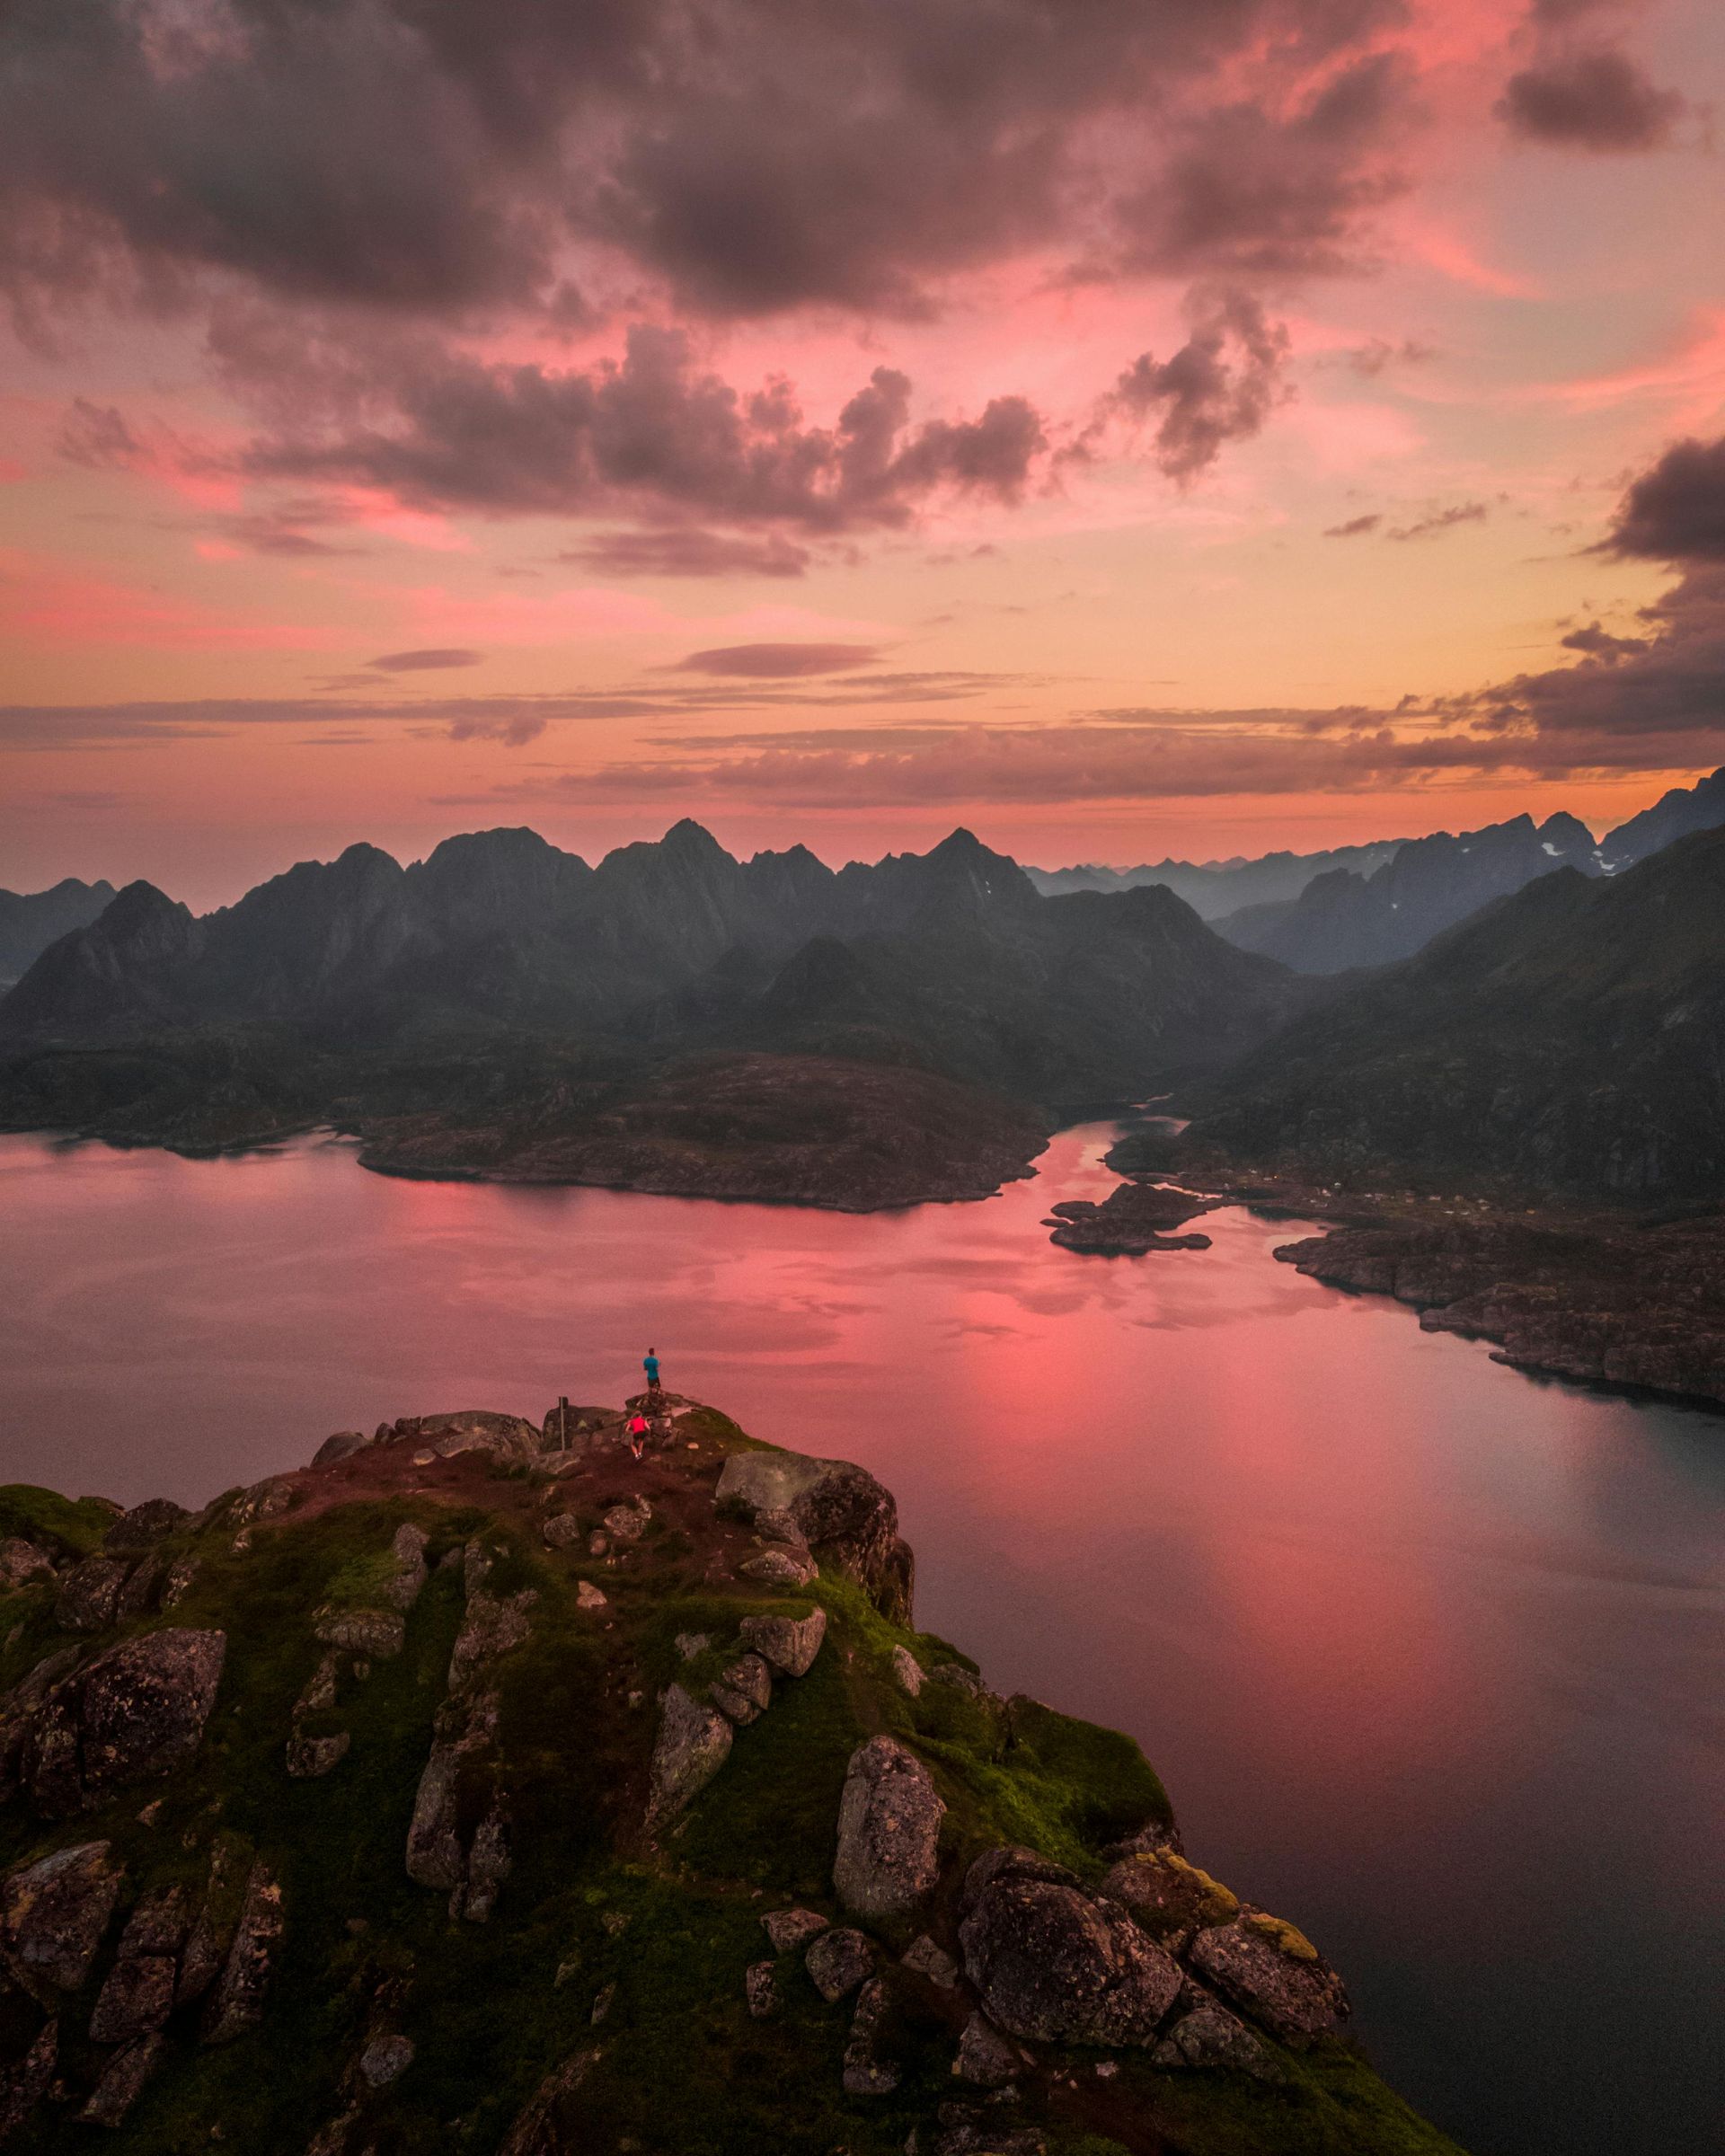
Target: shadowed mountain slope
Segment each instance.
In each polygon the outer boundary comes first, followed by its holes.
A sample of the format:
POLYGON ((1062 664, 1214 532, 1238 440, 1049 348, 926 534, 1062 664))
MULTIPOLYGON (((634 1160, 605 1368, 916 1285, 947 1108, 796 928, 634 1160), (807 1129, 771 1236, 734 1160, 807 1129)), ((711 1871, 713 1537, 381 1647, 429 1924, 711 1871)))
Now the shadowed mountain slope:
POLYGON ((1725 1191, 1725 828, 1694 835, 1606 882, 1568 870, 1543 878, 1445 934, 1417 956, 1297 1020, 1235 1069, 1194 1132, 1242 1156, 1355 1180, 1379 1172, 1410 1178, 1494 1176, 1538 1190, 1683 1198, 1725 1191))

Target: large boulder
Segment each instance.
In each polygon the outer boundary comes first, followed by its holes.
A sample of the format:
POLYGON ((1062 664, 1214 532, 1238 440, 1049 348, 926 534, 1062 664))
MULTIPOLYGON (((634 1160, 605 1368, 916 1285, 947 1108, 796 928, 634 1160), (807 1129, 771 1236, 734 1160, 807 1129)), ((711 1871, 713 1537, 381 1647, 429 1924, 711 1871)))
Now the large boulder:
POLYGON ((1101 1882, 1101 1892, 1129 1908, 1142 1927, 1175 1954, 1184 1953, 1198 1931, 1227 1923, 1239 1913, 1239 1901, 1229 1889, 1167 1848, 1130 1855, 1113 1865, 1101 1882))
POLYGON ((817 1607, 806 1617, 752 1616, 741 1620, 739 1629, 742 1640, 780 1674, 795 1678, 806 1674, 814 1663, 825 1638, 827 1621, 825 1610, 817 1607))
POLYGON ((733 1739, 732 1724, 712 1706, 694 1699, 682 1685, 672 1683, 663 1694, 660 1720, 650 1764, 650 1822, 658 1822, 683 1809, 712 1778, 728 1759, 733 1739))
POLYGON ((121 1515, 105 1533, 102 1548, 111 1554, 135 1555, 144 1552, 183 1525, 192 1516, 185 1508, 167 1498, 153 1498, 143 1502, 121 1515))
POLYGON ((1190 1948, 1190 1964, 1223 1996, 1287 2044, 1302 2048, 1338 2028, 1349 2010, 1342 1980, 1295 1927, 1258 1910, 1247 1910, 1233 1922, 1199 1931, 1190 1948))
POLYGON ((98 1553, 84 1558, 64 1577, 55 1603, 54 1621, 64 1630, 92 1633, 108 1629, 116 1620, 120 1595, 129 1568, 126 1562, 98 1553))
POLYGON ((932 1889, 938 1877, 938 1841, 945 1807, 924 1764, 896 1739, 880 1735, 861 1745, 849 1762, 840 1807, 834 1883, 840 1900, 854 1913, 873 1918, 898 1916, 916 1907, 932 1889))
POLYGON ((1148 2047, 1181 1990, 1181 1975, 1170 1956, 1150 1940, 1119 1904, 1085 1893, 1037 1860, 1023 1861, 1021 1851, 989 1852, 966 1878, 967 1913, 959 1930, 965 1972, 995 2027, 1020 2039, 1148 2047))
POLYGON ((884 1614, 896 1622, 909 1622, 914 1586, 914 1558, 898 1533, 896 1503, 890 1492, 865 1470, 853 1463, 770 1450, 736 1452, 727 1459, 715 1491, 715 1504, 734 1507, 753 1523, 765 1514, 788 1514, 807 1542, 825 1561, 860 1582, 884 1614))
POLYGON ((123 1641, 55 1683, 31 1715, 22 1746, 21 1776, 40 1814, 49 1818, 66 1817, 102 1802, 117 1789, 167 1772, 195 1753, 215 1700, 226 1656, 226 1638, 223 1631, 169 1628, 123 1641))
POLYGON ((0 1591, 8 1590, 42 1580, 51 1580, 55 1575, 54 1560, 47 1550, 25 1537, 0 1538, 0 1591))
POLYGON ((83 1985, 111 1918, 122 1879, 121 1868, 111 1860, 110 1843, 101 1841, 66 1848, 8 1873, 0 1882, 0 1962, 20 1985, 44 2004, 51 2004, 55 1993, 73 1993, 83 1985))
POLYGON ((411 1439, 417 1447, 447 1457, 474 1450, 484 1451, 509 1462, 537 1458, 544 1445, 539 1429, 525 1418, 487 1410, 461 1410, 400 1420, 394 1427, 396 1436, 411 1439))

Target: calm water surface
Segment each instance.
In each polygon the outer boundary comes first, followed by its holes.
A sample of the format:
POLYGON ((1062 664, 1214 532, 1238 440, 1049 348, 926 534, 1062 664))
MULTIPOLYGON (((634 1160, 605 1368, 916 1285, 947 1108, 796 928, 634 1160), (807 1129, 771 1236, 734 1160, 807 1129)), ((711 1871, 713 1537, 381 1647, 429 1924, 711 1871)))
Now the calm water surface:
POLYGON ((601 1192, 408 1183, 365 1174, 335 1140, 216 1163, 0 1138, 0 1471, 72 1490, 195 1501, 305 1459, 330 1430, 475 1404, 540 1416, 554 1397, 620 1399, 651 1341, 673 1386, 721 1404, 761 1437, 862 1460, 893 1487, 920 1560, 919 1620, 975 1652, 991 1680, 1130 1729, 1164 1773, 1196 1860, 1312 1932, 1351 1981, 1359 2031, 1392 2080, 1480 2156, 1694 2156, 1721 2149, 1725 1884, 1719 1861, 1725 1744, 1725 1418, 1589 1395, 1505 1372, 1480 1347, 1423 1333, 1405 1310, 1307 1282, 1269 1255, 1300 1229, 1231 1209, 1206 1218, 1210 1251, 1110 1261, 1057 1251, 1037 1224, 1051 1201, 1109 1188, 1101 1127, 1057 1138, 1035 1179, 987 1203, 862 1218, 601 1192))

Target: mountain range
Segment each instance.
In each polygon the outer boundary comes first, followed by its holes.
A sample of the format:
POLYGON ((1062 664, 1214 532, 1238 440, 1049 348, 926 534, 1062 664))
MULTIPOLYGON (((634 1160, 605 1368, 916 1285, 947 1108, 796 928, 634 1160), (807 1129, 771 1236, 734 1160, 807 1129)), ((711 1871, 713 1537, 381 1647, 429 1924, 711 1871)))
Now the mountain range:
POLYGON ((1473 1171, 1536 1189, 1694 1195, 1720 1180, 1720 835, 1685 828, 1725 822, 1725 773, 1666 799, 1600 842, 1564 815, 1403 843, 1368 875, 1333 867, 1292 900, 1246 908, 1212 925, 1165 884, 1041 896, 1031 875, 960 829, 931 851, 831 870, 801 846, 738 861, 693 821, 590 864, 522 828, 463 835, 406 868, 372 845, 296 867, 204 917, 137 882, 44 950, 0 1004, 0 1128, 60 1127, 203 1152, 325 1123, 359 1135, 371 1164, 408 1171, 571 1180, 865 1206, 973 1194, 1023 1170, 1053 1125, 1161 1092, 1205 1108, 1200 1132, 1246 1158, 1293 1158, 1341 1178, 1369 1163, 1452 1177, 1473 1171))
POLYGON ((1402 964, 1365 977, 1328 1003, 1306 1012, 1231 1070, 1192 1135, 1240 1157, 1358 1185, 1383 1174, 1455 1187, 1455 1180, 1497 1178, 1517 1190, 1648 1199, 1708 1198, 1725 1194, 1725 827, 1693 834, 1607 879, 1564 867, 1483 909, 1402 964))
POLYGON ((1565 865, 1594 877, 1615 874, 1689 833, 1725 824, 1725 767, 1689 789, 1676 789, 1598 840, 1578 819, 1561 812, 1538 824, 1527 814, 1491 826, 1302 855, 1289 853, 1200 865, 1173 862, 1121 870, 1092 867, 1028 873, 1045 894, 1077 888, 1116 889, 1158 883, 1177 891, 1229 941, 1308 973, 1326 975, 1399 961, 1481 906, 1565 865))
POLYGON ((0 1005, 0 1126, 64 1127, 201 1152, 324 1122, 358 1132, 375 1165, 865 1205, 973 1193, 1024 1167, 1052 1122, 1226 1061, 1267 1035, 1308 991, 1282 966, 1225 943, 1165 888, 1042 899, 1017 865, 960 831, 929 853, 832 871, 802 848, 737 862, 695 823, 682 822, 657 844, 624 846, 593 867, 522 829, 464 835, 408 868, 363 844, 327 864, 304 863, 201 919, 146 882, 127 886, 95 922, 51 945, 0 1005), (939 1155, 966 1127, 977 1135, 942 1167, 939 1155))
POLYGON ((0 889, 0 989, 16 979, 52 941, 95 920, 116 895, 114 886, 103 879, 91 885, 69 877, 44 892, 24 895, 0 889))

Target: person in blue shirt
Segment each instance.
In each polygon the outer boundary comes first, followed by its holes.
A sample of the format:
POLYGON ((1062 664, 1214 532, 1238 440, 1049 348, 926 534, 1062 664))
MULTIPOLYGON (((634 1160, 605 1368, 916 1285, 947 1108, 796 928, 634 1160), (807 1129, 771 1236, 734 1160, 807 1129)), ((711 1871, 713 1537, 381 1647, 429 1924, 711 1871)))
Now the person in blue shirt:
POLYGON ((643 1366, 646 1375, 649 1392, 656 1392, 660 1390, 659 1363, 655 1349, 650 1348, 643 1359, 643 1366))

